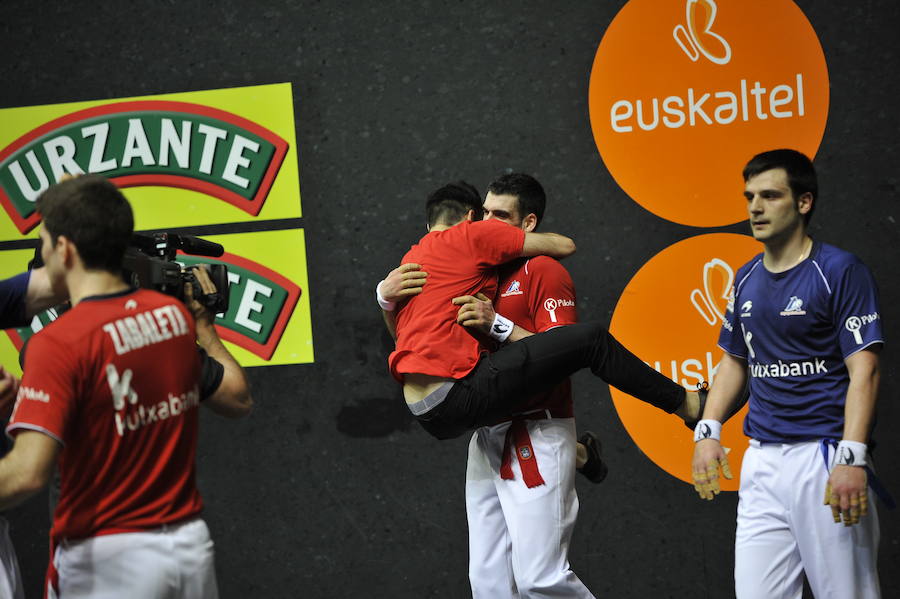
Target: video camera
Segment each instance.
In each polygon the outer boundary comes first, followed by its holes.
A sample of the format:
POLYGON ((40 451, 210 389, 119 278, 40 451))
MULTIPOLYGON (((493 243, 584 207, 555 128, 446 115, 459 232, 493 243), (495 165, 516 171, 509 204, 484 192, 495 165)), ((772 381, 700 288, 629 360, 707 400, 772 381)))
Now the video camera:
POLYGON ((153 289, 185 301, 185 283, 191 284, 193 296, 213 314, 227 312, 229 304, 229 286, 227 266, 223 264, 202 264, 216 288, 216 293, 204 294, 192 268, 184 268, 174 260, 178 250, 188 254, 215 257, 221 256, 225 249, 219 244, 188 235, 162 232, 149 234, 143 233, 133 233, 130 245, 126 251, 123 263, 125 281, 136 287, 153 289))

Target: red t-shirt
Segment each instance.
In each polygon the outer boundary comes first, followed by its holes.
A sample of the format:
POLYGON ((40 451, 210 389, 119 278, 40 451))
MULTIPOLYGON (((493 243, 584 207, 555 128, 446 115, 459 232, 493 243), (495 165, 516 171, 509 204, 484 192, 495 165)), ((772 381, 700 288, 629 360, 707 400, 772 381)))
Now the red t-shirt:
POLYGON ((417 373, 456 379, 464 377, 476 366, 483 347, 480 342, 462 326, 456 323, 457 307, 450 302, 454 297, 482 293, 493 298, 497 285, 496 266, 521 256, 525 233, 520 229, 495 220, 482 221, 465 221, 446 230, 430 232, 408 251, 400 263, 414 262, 421 265, 428 277, 422 293, 412 298, 398 309, 396 326, 397 336, 396 348, 389 358, 389 366, 394 377, 401 382, 404 374, 417 373))
POLYGON ((12 436, 24 430, 38 430, 63 444, 59 457, 61 489, 51 534, 55 541, 147 529, 187 519, 201 512, 202 504, 195 482, 195 457, 197 441, 200 363, 196 346, 193 318, 179 300, 153 291, 139 290, 85 299, 28 341, 24 373, 11 421, 6 431, 12 436))
MULTIPOLYGON (((535 257, 516 261, 499 268, 499 294, 495 302, 495 310, 521 327, 536 334, 556 327, 576 323, 577 319, 574 284, 567 270, 555 259, 545 256, 535 257)), ((523 411, 538 409, 550 409, 555 417, 571 417, 573 413, 571 382, 567 379, 551 390, 534 397, 523 411)))

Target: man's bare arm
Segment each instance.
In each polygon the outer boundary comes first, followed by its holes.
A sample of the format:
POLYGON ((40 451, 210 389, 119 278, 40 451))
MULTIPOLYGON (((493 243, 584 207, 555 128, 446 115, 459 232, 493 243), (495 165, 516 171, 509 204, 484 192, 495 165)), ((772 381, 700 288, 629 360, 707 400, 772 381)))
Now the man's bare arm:
POLYGON ((13 448, 0 462, 0 511, 16 506, 37 493, 47 485, 60 448, 59 442, 44 433, 30 430, 22 430, 17 434, 13 448))
MULTIPOLYGON (((707 403, 701 418, 721 422, 732 412, 734 407, 741 398, 747 377, 747 362, 725 352, 720 362, 713 385, 709 392, 707 403)), ((720 492, 719 469, 721 467, 724 477, 730 480, 732 476, 726 453, 719 440, 711 437, 696 442, 692 462, 692 472, 695 489, 701 498, 710 500, 720 492)), ((707 426, 702 421, 697 427, 707 426)))
POLYGON ((741 359, 726 352, 723 355, 715 375, 714 384, 710 389, 704 412, 700 417, 724 422, 729 414, 733 413, 735 407, 742 396, 748 377, 746 361, 741 359))
POLYGON ((388 331, 391 336, 396 343, 397 338, 396 327, 396 312, 392 310, 390 311, 382 309, 382 314, 383 320, 388 331))
POLYGON ((45 267, 41 267, 31 271, 26 293, 25 304, 26 302, 26 314, 29 319, 44 310, 51 307, 62 303, 68 299, 68 298, 55 293, 52 288, 45 267))
POLYGON ((559 259, 572 255, 576 250, 575 244, 573 240, 565 236, 554 233, 542 233, 526 232, 521 257, 528 257, 540 255, 545 255, 559 259))
MULTIPOLYGON (((866 444, 873 420, 880 376, 880 363, 878 353, 880 345, 854 353, 845 360, 850 380, 847 391, 845 406, 845 420, 842 440, 866 444)), ((837 464, 832 469, 826 489, 825 502, 831 506, 834 521, 850 525, 858 523, 860 516, 866 515, 868 510, 867 477, 865 469, 861 466, 837 464)))
MULTIPOLYGON (((223 344, 214 326, 214 315, 195 299, 190 285, 186 285, 187 303, 195 318, 196 324, 197 342, 209 355, 223 366, 224 370, 222 380, 214 393, 202 403, 219 415, 230 418, 246 417, 252 410, 253 402, 245 372, 223 344)), ((195 268, 194 272, 204 294, 215 293, 216 289, 204 268, 195 268)))
POLYGON ((426 282, 427 273, 421 270, 421 265, 413 263, 405 263, 390 272, 376 287, 376 298, 382 309, 382 315, 385 325, 392 337, 396 342, 396 304, 421 293, 426 282))

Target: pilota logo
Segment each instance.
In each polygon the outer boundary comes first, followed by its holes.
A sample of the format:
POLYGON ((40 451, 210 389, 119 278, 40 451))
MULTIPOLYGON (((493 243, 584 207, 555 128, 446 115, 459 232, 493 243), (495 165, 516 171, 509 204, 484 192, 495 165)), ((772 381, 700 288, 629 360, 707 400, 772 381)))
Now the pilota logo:
POLYGON ((544 309, 548 312, 551 322, 558 323, 558 318, 556 313, 558 309, 568 307, 570 308, 575 306, 574 300, 572 300, 561 298, 546 298, 543 304, 544 309))
POLYGON ((727 199, 742 196, 741 168, 753 154, 778 147, 794 147, 813 157, 821 141, 827 118, 829 94, 827 67, 817 36, 802 11, 791 0, 629 0, 608 27, 596 53, 589 85, 589 106, 591 125, 596 145, 610 173, 630 197, 658 216, 682 224, 707 227, 731 224, 746 219, 745 205, 727 199))
POLYGON ((850 331, 854 338, 854 341, 859 345, 863 345, 863 338, 860 331, 863 326, 875 321, 879 318, 879 313, 874 313, 861 316, 849 316, 845 322, 845 326, 846 330, 850 331))
MULTIPOLYGON (((613 314, 609 330, 625 346, 653 368, 690 391, 703 381, 713 384, 723 351, 716 346, 721 329, 726 323, 727 306, 733 302, 732 293, 735 271, 760 251, 760 244, 748 236, 720 233, 692 237, 675 244, 658 253, 637 272, 622 292, 613 314)), ((692 482, 690 462, 694 438, 685 430, 681 420, 611 387, 610 391, 618 414, 632 439, 651 460, 668 473, 688 483, 692 482)), ((729 457, 736 472, 748 442, 742 433, 743 411, 724 424, 722 435, 723 444, 733 449, 729 457)), ((738 481, 722 481, 724 490, 737 490, 738 481)))
POLYGON ((40 220, 34 208, 37 197, 65 173, 93 173, 105 175, 120 187, 163 186, 189 189, 219 198, 255 216, 260 212, 288 149, 288 143, 276 134, 242 117, 203 105, 169 101, 137 101, 106 104, 68 114, 30 131, 0 151, 0 202, 21 233, 28 233, 40 220))

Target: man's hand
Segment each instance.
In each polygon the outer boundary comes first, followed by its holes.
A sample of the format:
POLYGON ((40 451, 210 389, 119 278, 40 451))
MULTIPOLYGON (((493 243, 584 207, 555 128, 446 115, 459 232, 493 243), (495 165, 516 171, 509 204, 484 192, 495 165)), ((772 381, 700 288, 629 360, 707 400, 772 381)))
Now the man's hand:
POLYGON ((695 489, 702 499, 712 500, 720 491, 719 478, 719 468, 721 467, 723 476, 727 479, 733 478, 727 456, 727 452, 716 439, 704 439, 695 444, 692 466, 692 473, 695 489))
POLYGON ((421 293, 427 277, 427 273, 421 270, 421 265, 413 263, 405 263, 390 272, 380 285, 379 290, 383 299, 389 302, 399 302, 421 293))
POLYGON ((0 419, 8 419, 12 412, 15 402, 19 386, 19 379, 0 365, 0 419))
POLYGON ((825 491, 824 505, 830 505, 835 524, 842 521, 846 527, 859 523, 860 516, 866 516, 868 509, 867 486, 867 475, 865 469, 861 466, 836 465, 832 470, 825 491))
POLYGON ((485 334, 490 335, 491 329, 495 316, 495 312, 492 305, 491 300, 482 293, 479 293, 474 296, 469 295, 456 297, 452 299, 452 304, 460 306, 457 316, 457 323, 467 327, 472 328, 485 334))
MULTIPOLYGON (((200 301, 193 296, 193 286, 189 283, 185 283, 185 295, 187 307, 191 312, 195 319, 198 325, 213 326, 215 315, 211 313, 200 301)), ((209 276, 207 269, 201 266, 192 266, 192 271, 199 284, 204 295, 216 293, 216 288, 209 276)))

